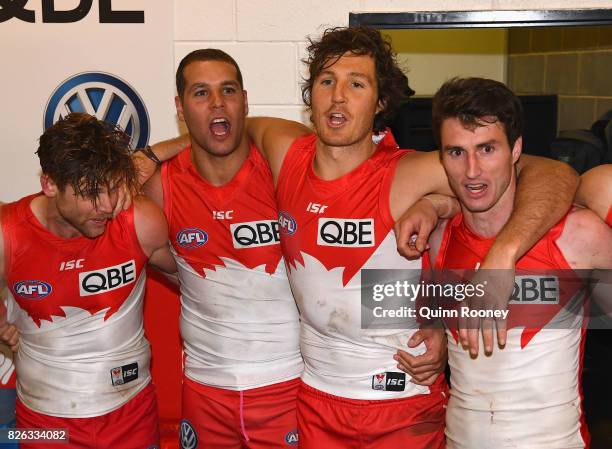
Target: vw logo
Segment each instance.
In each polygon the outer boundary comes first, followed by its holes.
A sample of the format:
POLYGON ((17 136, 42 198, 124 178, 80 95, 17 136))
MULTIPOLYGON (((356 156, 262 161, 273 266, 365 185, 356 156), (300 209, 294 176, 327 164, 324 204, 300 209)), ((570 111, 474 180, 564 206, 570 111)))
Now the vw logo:
POLYGON ((141 148, 146 146, 148 142, 150 126, 148 114, 144 103, 135 90, 124 81, 113 75, 100 72, 84 72, 71 77, 64 81, 52 94, 46 106, 44 116, 44 130, 51 126, 55 122, 73 112, 87 113, 94 116, 98 119, 118 125, 123 130, 131 137, 131 148, 141 148))
POLYGON ((188 420, 182 420, 180 424, 180 445, 181 449, 195 449, 198 444, 198 440, 197 435, 195 431, 191 425, 188 420))

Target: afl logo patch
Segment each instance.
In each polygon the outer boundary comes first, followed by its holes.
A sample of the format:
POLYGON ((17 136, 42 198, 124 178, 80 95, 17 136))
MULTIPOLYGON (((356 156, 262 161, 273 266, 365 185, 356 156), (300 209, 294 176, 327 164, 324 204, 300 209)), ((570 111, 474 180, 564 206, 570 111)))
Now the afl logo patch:
POLYGON ((143 101, 135 90, 123 80, 111 74, 100 72, 85 72, 73 76, 64 81, 52 94, 46 106, 44 116, 44 126, 45 130, 64 117, 73 112, 87 113, 94 116, 98 119, 117 125, 131 137, 131 148, 141 148, 146 146, 149 138, 150 124, 149 117, 143 101))
POLYGON ((186 420, 182 420, 180 424, 180 445, 181 449, 193 449, 197 448, 198 444, 198 438, 196 433, 194 429, 190 423, 186 420))
POLYGON ((48 283, 43 281, 35 280, 26 280, 15 283, 13 288, 15 293, 19 296, 26 299, 33 300, 40 300, 52 293, 52 286, 48 283))
POLYGON ((200 229, 196 228, 187 228, 180 230, 176 237, 176 241, 179 246, 186 248, 194 248, 199 247, 207 243, 208 239, 208 236, 206 232, 200 229))
POLYGON ((280 226, 280 233, 287 235, 292 235, 296 232, 297 228, 297 224, 295 220, 288 212, 284 211, 279 211, 278 221, 280 226))

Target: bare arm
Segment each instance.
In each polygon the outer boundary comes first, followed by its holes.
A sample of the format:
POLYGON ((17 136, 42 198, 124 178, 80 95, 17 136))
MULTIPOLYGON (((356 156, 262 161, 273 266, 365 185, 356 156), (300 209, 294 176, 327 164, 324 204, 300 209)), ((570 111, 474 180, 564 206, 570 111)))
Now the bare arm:
POLYGON ((150 147, 155 154, 162 162, 170 159, 177 155, 182 150, 191 144, 190 135, 188 134, 184 134, 177 137, 159 142, 155 143, 150 147))
MULTIPOLYGON (((190 145, 190 138, 188 133, 177 137, 156 143, 150 147, 151 149, 161 162, 171 159, 179 153, 185 148, 190 145)), ((146 156, 143 152, 135 152, 133 155, 133 159, 137 169, 139 181, 141 185, 145 184, 147 181, 153 174, 157 168, 157 164, 146 156)))
POLYGON ((568 217, 561 236, 557 241, 557 245, 572 268, 580 270, 578 274, 590 280, 590 298, 592 302, 589 313, 595 324, 600 319, 604 319, 603 323, 609 325, 612 314, 612 229, 599 218, 595 213, 588 209, 579 209, 572 212, 568 217), (607 320, 603 316, 598 317, 599 312, 607 315, 607 320))
MULTIPOLYGON (((143 193, 150 199, 163 211, 164 205, 164 197, 160 169, 157 169, 154 174, 143 187, 143 193)), ((174 285, 179 286, 179 281, 176 273, 169 273, 166 271, 162 271, 162 273, 166 279, 174 285)), ((161 257, 165 258, 169 256, 164 252, 161 257)), ((157 264, 154 259, 150 264, 157 266, 157 264)), ((168 245, 168 250, 170 250, 169 243, 168 245)), ((174 258, 172 263, 175 263, 174 258)))
POLYGON ((390 208, 393 219, 397 221, 403 214, 420 199, 429 194, 439 194, 449 196, 454 196, 439 158, 439 152, 434 151, 430 152, 413 152, 405 154, 398 163, 390 191, 390 208))
POLYGON ((595 167, 583 174, 580 179, 580 184, 576 195, 575 202, 590 209, 598 215, 602 220, 606 220, 608 212, 612 204, 612 163, 595 167))
POLYGON ((167 273, 174 273, 177 271, 175 262, 173 257, 169 250, 168 243, 168 232, 167 223, 164 215, 160 208, 155 205, 152 201, 142 196, 135 198, 135 208, 134 217, 136 232, 142 249, 149 258, 149 264, 154 266, 167 273))
POLYGON ((395 225, 395 234, 398 252, 408 259, 418 259, 428 247, 427 242, 432 232, 435 228, 438 222, 438 218, 450 218, 459 212, 460 208, 458 201, 453 197, 437 194, 429 194, 419 200, 402 215, 395 225))
POLYGON ((519 173, 514 208, 512 215, 496 239, 481 267, 486 268, 501 268, 514 269, 517 260, 521 257, 550 229, 565 215, 571 206, 578 182, 578 177, 574 170, 567 164, 549 159, 526 155, 522 155, 518 165, 519 173))
POLYGON ((246 125, 247 136, 253 141, 258 149, 262 152, 269 162, 275 182, 279 173, 285 156, 293 141, 298 137, 312 133, 312 130, 300 123, 293 121, 278 118, 266 117, 255 117, 253 118, 247 118, 246 125))
POLYGON ((601 269, 612 270, 612 229, 608 226, 592 211, 588 209, 579 209, 572 212, 568 217, 562 234, 557 243, 565 258, 573 269, 601 269))

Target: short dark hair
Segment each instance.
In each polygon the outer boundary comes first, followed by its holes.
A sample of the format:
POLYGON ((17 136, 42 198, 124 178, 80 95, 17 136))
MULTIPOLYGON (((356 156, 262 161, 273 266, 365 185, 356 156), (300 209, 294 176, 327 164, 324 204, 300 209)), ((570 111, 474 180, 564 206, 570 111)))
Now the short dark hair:
POLYGON ((244 89, 242 73, 237 63, 230 55, 219 49, 211 48, 201 49, 192 51, 181 60, 176 72, 176 86, 178 95, 182 99, 184 94, 185 86, 184 69, 193 62, 202 61, 220 61, 228 63, 235 67, 239 84, 241 89, 244 89))
POLYGON ((498 81, 482 78, 474 77, 470 78, 453 78, 445 82, 434 95, 432 109, 432 125, 435 139, 439 147, 441 146, 441 128, 444 120, 450 118, 457 118, 466 128, 471 129, 497 122, 503 124, 504 131, 511 149, 523 132, 524 120, 522 104, 516 95, 505 85, 498 81))
POLYGON ((102 188, 110 188, 116 185, 123 185, 135 192, 137 184, 137 173, 131 156, 130 137, 115 125, 97 119, 90 115, 82 113, 71 113, 47 129, 39 139, 38 155, 43 174, 48 175, 62 192, 69 184, 77 194, 95 201, 102 188))
POLYGON ((373 130, 377 132, 382 131, 385 127, 395 116, 401 105, 413 92, 408 86, 408 79, 397 64, 396 55, 392 48, 390 41, 377 30, 372 28, 360 26, 353 28, 339 27, 329 28, 325 30, 320 40, 314 41, 309 38, 308 57, 302 61, 309 66, 309 76, 304 81, 302 88, 302 97, 305 104, 311 108, 311 94, 315 80, 321 71, 331 66, 338 61, 343 54, 349 52, 355 55, 369 55, 374 59, 378 94, 378 99, 383 105, 383 110, 376 114, 373 124, 373 130))

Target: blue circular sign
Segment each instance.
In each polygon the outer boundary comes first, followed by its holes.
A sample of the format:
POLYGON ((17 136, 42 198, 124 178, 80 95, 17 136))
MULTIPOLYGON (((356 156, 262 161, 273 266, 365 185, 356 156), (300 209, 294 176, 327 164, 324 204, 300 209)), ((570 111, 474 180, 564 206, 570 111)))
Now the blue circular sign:
POLYGON ((150 123, 148 113, 143 101, 136 91, 128 83, 113 75, 101 72, 85 72, 73 76, 64 81, 52 94, 46 106, 44 114, 44 130, 51 126, 58 120, 73 112, 87 113, 101 120, 117 125, 131 137, 131 147, 140 148, 147 146, 150 130, 150 123))

